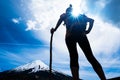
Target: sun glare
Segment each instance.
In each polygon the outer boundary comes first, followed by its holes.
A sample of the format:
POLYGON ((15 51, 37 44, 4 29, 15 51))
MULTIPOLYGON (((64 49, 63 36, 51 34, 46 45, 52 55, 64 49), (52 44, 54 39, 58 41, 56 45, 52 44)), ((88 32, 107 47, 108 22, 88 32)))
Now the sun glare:
POLYGON ((77 17, 80 13, 80 5, 81 1, 79 0, 73 0, 75 1, 71 1, 73 2, 71 3, 73 7, 73 13, 72 11, 73 16, 77 17))
POLYGON ((72 15, 76 17, 80 14, 79 7, 73 7, 73 10, 72 15))

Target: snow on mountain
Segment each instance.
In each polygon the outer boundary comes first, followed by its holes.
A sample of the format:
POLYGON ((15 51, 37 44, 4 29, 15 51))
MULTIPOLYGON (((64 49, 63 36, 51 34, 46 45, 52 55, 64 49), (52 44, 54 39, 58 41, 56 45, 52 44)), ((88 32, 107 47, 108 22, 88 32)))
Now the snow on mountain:
POLYGON ((32 62, 18 67, 12 70, 19 71, 23 71, 27 70, 32 69, 32 72, 36 72, 42 70, 48 70, 49 68, 47 65, 40 60, 36 60, 32 62))

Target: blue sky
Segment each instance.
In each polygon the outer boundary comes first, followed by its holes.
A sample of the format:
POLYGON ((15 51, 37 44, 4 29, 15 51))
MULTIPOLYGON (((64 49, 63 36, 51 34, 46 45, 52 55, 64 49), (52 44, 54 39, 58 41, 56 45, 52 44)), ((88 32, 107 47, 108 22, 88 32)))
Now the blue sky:
MULTIPOLYGON (((72 3, 75 8, 82 13, 84 13, 89 17, 93 18, 95 21, 94 26, 90 34, 87 35, 91 45, 94 54, 97 59, 101 64, 102 65, 104 70, 107 77, 108 78, 120 76, 120 44, 120 38, 119 40, 120 32, 120 1, 118 0, 85 0, 81 2, 81 0, 63 0, 65 1, 59 0, 27 0, 28 1, 22 0, 0 0, 0 71, 3 71, 8 70, 27 63, 32 61, 40 59, 41 60, 48 65, 49 65, 49 44, 50 34, 49 30, 56 25, 56 23, 59 18, 60 14, 64 13, 69 4, 72 3)), ((53 47, 53 69, 63 72, 70 75, 69 62, 69 55, 64 40, 65 28, 62 24, 58 29, 56 33, 54 34, 53 47)), ((78 48, 79 54, 80 72, 79 72, 82 79, 89 80, 90 80, 89 77, 94 78, 91 80, 99 80, 97 75, 95 73, 91 67, 91 66, 87 61, 83 53, 79 47, 78 48)))

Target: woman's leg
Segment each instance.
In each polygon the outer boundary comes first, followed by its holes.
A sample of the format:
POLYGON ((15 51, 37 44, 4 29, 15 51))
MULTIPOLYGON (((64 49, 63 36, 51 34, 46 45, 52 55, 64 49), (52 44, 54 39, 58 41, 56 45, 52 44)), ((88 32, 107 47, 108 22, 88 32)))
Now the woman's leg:
POLYGON ((71 71, 73 78, 73 80, 79 80, 79 69, 78 58, 78 54, 76 46, 77 48, 76 43, 74 40, 67 38, 66 39, 66 44, 69 52, 70 58, 70 65, 71 71))
POLYGON ((91 64, 95 71, 97 73, 101 80, 106 80, 102 67, 98 61, 96 59, 93 54, 88 40, 86 36, 82 37, 81 36, 81 40, 80 38, 78 42, 85 55, 87 59, 91 64))

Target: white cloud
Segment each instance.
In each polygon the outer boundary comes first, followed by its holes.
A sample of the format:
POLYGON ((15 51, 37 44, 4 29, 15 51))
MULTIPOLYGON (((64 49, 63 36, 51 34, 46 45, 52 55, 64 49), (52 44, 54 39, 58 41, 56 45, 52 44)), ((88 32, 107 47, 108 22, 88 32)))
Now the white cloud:
POLYGON ((97 10, 98 8, 101 9, 99 8, 104 9, 102 8, 106 7, 107 4, 111 2, 111 0, 106 0, 108 1, 104 0, 97 0, 95 4, 96 4, 97 10))
POLYGON ((110 23, 105 22, 104 23, 100 17, 94 17, 95 21, 94 26, 92 31, 88 37, 89 37, 94 49, 95 53, 104 53, 108 54, 111 53, 115 53, 118 49, 120 47, 119 43, 120 45, 120 40, 118 38, 119 34, 120 36, 120 31, 117 27, 110 23))
MULTIPOLYGON (((21 64, 22 63, 24 63, 28 60, 22 57, 24 56, 21 57, 21 56, 17 54, 12 52, 5 49, 0 49, 1 51, 0 56, 1 54, 0 58, 3 59, 4 59, 9 62, 6 62, 15 66, 17 66, 21 64), (3 55, 3 53, 4 53, 4 54, 3 55)), ((1 62, 2 62, 2 61, 1 60, 1 62)), ((4 61, 3 60, 3 62, 4 62, 4 61)), ((5 64, 5 66, 6 66, 6 65, 5 64)), ((3 70, 2 69, 2 71, 3 71, 3 70)))
MULTIPOLYGON (((73 0, 75 1, 69 0, 63 0, 65 1, 57 0, 58 1, 53 0, 51 1, 37 0, 33 1, 35 0, 31 0, 29 6, 30 11, 31 11, 34 18, 34 20, 36 23, 34 26, 34 28, 29 28, 29 27, 28 25, 29 30, 42 30, 50 28, 48 27, 52 27, 55 25, 52 23, 57 22, 57 18, 58 19, 60 14, 62 13, 60 12, 64 13, 66 9, 64 8, 66 8, 70 5, 68 4, 72 4, 74 8, 75 6, 76 8, 76 3, 78 8, 79 6, 80 8, 80 12, 84 12, 84 14, 86 10, 82 10, 84 9, 82 8, 87 9, 84 5, 85 5, 85 1, 82 2, 82 4, 81 4, 81 0, 73 0)), ((29 22, 29 21, 30 20, 26 21, 29 22)))
MULTIPOLYGON (((100 18, 102 17, 96 16, 95 15, 91 17, 95 19, 95 23, 93 28, 90 34, 88 34, 88 37, 92 48, 95 55, 103 66, 104 67, 108 68, 106 69, 111 69, 112 65, 116 66, 118 69, 118 63, 120 62, 118 58, 114 59, 112 56, 119 50, 120 46, 120 41, 118 38, 120 35, 120 30, 114 25, 110 23, 106 22, 105 22, 100 18)), ((40 31, 39 34, 37 32, 36 35, 37 37, 41 37, 39 38, 45 42, 45 43, 49 44, 50 34, 50 33, 49 29, 55 26, 55 24, 56 24, 60 14, 65 12, 65 7, 66 9, 71 1, 69 0, 63 0, 65 1, 57 0, 58 1, 54 0, 51 1, 47 0, 48 1, 40 0, 31 0, 30 7, 30 9, 34 17, 34 21, 28 21, 30 26, 32 26, 27 30, 35 29, 36 25, 39 24, 40 24, 39 28, 40 28, 44 29, 40 31), (33 25, 30 25, 31 24, 33 25)), ((66 62, 69 62, 69 57, 67 49, 64 40, 65 28, 66 27, 61 25, 55 33, 53 39, 53 51, 54 61, 55 61, 59 63, 63 62, 64 64, 64 60, 66 62)), ((79 51, 81 67, 88 66, 90 66, 87 61, 84 60, 85 57, 81 54, 83 54, 81 50, 79 51)), ((104 8, 106 5, 107 4, 105 0, 100 0, 100 2, 97 2, 96 5, 100 4, 101 8, 104 8)), ((83 7, 86 7, 85 1, 83 7)), ((86 10, 88 11, 87 7, 86 10)), ((91 16, 90 14, 87 15, 91 16)), ((98 10, 100 9, 99 7, 98 10)))
POLYGON ((37 29, 35 28, 36 24, 36 21, 28 20, 27 22, 27 26, 26 31, 31 30, 37 29))
POLYGON ((108 4, 113 0, 96 0, 95 5, 93 6, 95 6, 94 10, 95 14, 99 15, 99 13, 101 13, 104 8, 107 7, 107 3, 108 4))
POLYGON ((19 24, 21 19, 22 18, 13 18, 12 21, 13 22, 16 24, 19 24))
POLYGON ((96 2, 96 6, 100 6, 98 7, 103 8, 106 6, 106 2, 105 4, 106 0, 99 0, 97 1, 96 2))

